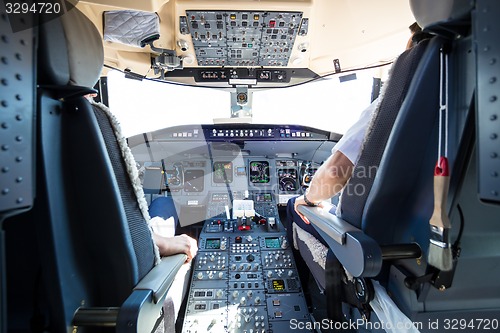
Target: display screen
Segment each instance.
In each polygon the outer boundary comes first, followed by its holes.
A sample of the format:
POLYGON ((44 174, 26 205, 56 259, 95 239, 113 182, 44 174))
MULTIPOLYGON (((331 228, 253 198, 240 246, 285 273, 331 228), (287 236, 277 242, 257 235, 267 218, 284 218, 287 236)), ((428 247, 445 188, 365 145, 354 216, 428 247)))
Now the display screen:
POLYGON ((265 242, 266 248, 280 248, 281 246, 280 241, 278 237, 274 237, 270 238, 265 238, 265 242))
POLYGON ((278 172, 279 187, 280 191, 290 192, 294 192, 298 189, 297 180, 297 170, 295 169, 279 169, 278 172))
POLYGON ((285 287, 284 280, 273 280, 272 282, 272 286, 274 290, 280 291, 284 291, 285 289, 285 287))
POLYGON ((250 181, 253 183, 258 183, 262 184, 265 183, 269 183, 270 179, 269 164, 267 161, 253 161, 251 162, 250 163, 250 181))
POLYGON ((220 249, 220 239, 218 238, 214 238, 212 239, 208 239, 206 240, 205 249, 220 249))
POLYGON ((259 193, 255 195, 255 201, 258 202, 272 202, 272 194, 270 193, 259 193))
POLYGON ((174 169, 170 170, 165 170, 165 176, 166 174, 165 180, 165 184, 167 187, 171 186, 175 187, 178 186, 182 186, 181 182, 182 182, 181 178, 182 176, 178 170, 174 169))
POLYGON ((184 188, 185 192, 202 192, 204 189, 204 171, 202 170, 185 170, 184 175, 184 188))
POLYGON ((233 180, 233 166, 232 162, 214 162, 213 167, 213 182, 216 183, 231 183, 233 180))
POLYGON ((242 166, 238 166, 237 168, 236 166, 236 175, 239 176, 245 176, 246 174, 246 167, 242 166))

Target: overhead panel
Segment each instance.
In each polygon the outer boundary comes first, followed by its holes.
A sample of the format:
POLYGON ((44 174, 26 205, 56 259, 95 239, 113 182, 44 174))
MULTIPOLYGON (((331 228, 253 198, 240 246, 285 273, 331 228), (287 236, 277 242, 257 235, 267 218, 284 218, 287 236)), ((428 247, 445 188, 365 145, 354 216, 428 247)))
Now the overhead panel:
POLYGON ((186 12, 194 48, 199 66, 286 66, 288 62, 302 18, 303 12, 228 11, 191 11, 186 12))

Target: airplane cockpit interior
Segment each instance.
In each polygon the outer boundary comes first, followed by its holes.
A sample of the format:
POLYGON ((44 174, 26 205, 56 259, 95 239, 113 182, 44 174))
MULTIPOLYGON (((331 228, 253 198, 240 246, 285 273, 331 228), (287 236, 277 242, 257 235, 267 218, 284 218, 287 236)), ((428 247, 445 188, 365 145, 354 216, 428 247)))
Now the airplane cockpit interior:
POLYGON ((500 75, 500 2, 493 0, 142 0, 2 1, 0 11, 0 333, 40 333, 137 332, 141 333, 434 332, 492 332, 500 330, 500 75))

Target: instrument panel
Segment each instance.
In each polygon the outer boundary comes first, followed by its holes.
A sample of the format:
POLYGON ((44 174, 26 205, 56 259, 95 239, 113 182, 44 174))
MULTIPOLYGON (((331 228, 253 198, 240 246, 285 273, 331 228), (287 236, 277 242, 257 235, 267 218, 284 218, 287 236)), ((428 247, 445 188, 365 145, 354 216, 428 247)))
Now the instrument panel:
POLYGON ((146 194, 168 195, 173 198, 178 212, 180 212, 180 223, 184 226, 196 223, 218 216, 227 216, 226 209, 232 209, 233 200, 251 199, 260 204, 275 202, 279 205, 286 205, 289 199, 300 194, 305 186, 304 179, 310 180, 313 176, 310 172, 304 177, 305 167, 311 163, 294 159, 278 159, 246 157, 239 156, 232 159, 226 158, 212 161, 196 158, 175 162, 162 161, 161 163, 145 163, 145 170, 143 186, 146 194))
MULTIPOLYGON (((304 164, 309 164, 309 162, 294 160, 247 158, 219 161, 186 161, 173 163, 163 162, 164 170, 164 189, 174 193, 181 192, 187 195, 196 195, 196 193, 204 193, 208 190, 215 190, 221 187, 227 187, 237 191, 242 191, 271 186, 276 194, 294 194, 299 193, 301 188, 305 185, 303 175, 304 164)), ((313 176, 312 169, 308 168, 308 183, 313 176)))
MULTIPOLYGON (((199 251, 192 267, 193 272, 184 319, 182 333, 207 332, 247 333, 284 332, 290 330, 290 320, 311 321, 291 248, 286 237, 286 232, 275 209, 276 203, 270 193, 254 193, 256 215, 252 218, 229 219, 221 217, 206 220, 199 239, 199 251)), ((311 332, 305 329, 298 332, 311 332)))
POLYGON ((302 187, 309 184, 317 168, 308 161, 292 160, 280 160, 252 158, 247 158, 240 161, 215 161, 211 163, 207 161, 186 161, 171 163, 163 161, 159 167, 159 163, 146 163, 146 172, 155 165, 154 169, 162 168, 163 189, 174 192, 183 191, 187 193, 200 193, 215 187, 235 185, 239 190, 268 185, 276 185, 279 193, 298 193, 302 187))
MULTIPOLYGON (((305 185, 303 181, 306 171, 311 172, 313 162, 295 157, 297 153, 282 153, 273 150, 276 146, 293 149, 304 145, 303 150, 324 145, 323 133, 308 131, 304 128, 287 126, 270 128, 262 126, 247 127, 239 125, 222 128, 209 126, 196 130, 183 128, 148 134, 154 144, 144 142, 147 149, 151 147, 161 148, 163 152, 183 146, 176 154, 169 154, 159 161, 144 163, 146 176, 150 171, 162 179, 148 184, 163 184, 159 190, 146 192, 170 196, 174 199, 181 227, 203 222, 202 231, 198 240, 199 252, 193 263, 193 271, 183 323, 182 332, 270 333, 290 330, 290 319, 306 322, 311 320, 303 292, 297 266, 278 212, 278 205, 285 205, 291 197, 299 195, 305 185)), ((150 150, 144 152, 152 158, 154 153, 150 150)))
MULTIPOLYGON (((204 140, 213 142, 219 141, 223 141, 227 142, 233 140, 258 141, 280 140, 281 141, 326 141, 331 140, 338 141, 341 136, 337 134, 324 131, 304 126, 286 125, 270 125, 248 124, 226 124, 222 125, 196 125, 176 126, 148 133, 148 141, 167 142, 190 142, 204 140)), ((144 134, 139 134, 128 139, 130 145, 132 149, 138 144, 144 143, 144 134)))
POLYGON ((308 185, 316 169, 312 167, 314 163, 306 159, 314 157, 322 158, 325 153, 329 153, 334 144, 333 134, 301 126, 281 125, 276 126, 245 124, 231 124, 223 126, 219 125, 186 126, 174 127, 129 138, 129 145, 137 161, 152 161, 143 163, 143 187, 146 194, 161 195, 170 195, 174 200, 182 226, 197 223, 224 213, 227 205, 230 210, 233 200, 249 198, 253 196, 259 200, 269 200, 269 196, 279 205, 285 205, 290 198, 301 194, 308 185), (213 205, 214 202, 224 202, 224 205, 213 205))

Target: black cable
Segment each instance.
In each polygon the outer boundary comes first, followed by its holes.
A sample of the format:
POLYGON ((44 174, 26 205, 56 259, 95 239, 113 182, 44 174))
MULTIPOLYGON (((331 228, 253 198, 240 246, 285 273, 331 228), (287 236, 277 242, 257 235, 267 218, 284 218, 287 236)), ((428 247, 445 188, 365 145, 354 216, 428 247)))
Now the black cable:
POLYGON ((460 227, 459 232, 455 241, 452 246, 453 256, 453 258, 456 258, 460 256, 461 249, 460 246, 460 242, 463 234, 464 226, 465 221, 463 212, 461 207, 460 204, 457 204, 457 209, 459 214, 460 222, 460 227))
POLYGON ((392 61, 384 63, 375 65, 373 65, 360 68, 355 68, 338 72, 333 72, 322 75, 319 75, 310 79, 306 81, 297 83, 292 85, 285 86, 265 87, 254 87, 251 89, 278 89, 289 88, 298 86, 312 82, 318 80, 327 78, 331 76, 337 75, 364 70, 372 69, 382 67, 389 65, 393 63, 393 61, 392 61))

